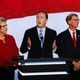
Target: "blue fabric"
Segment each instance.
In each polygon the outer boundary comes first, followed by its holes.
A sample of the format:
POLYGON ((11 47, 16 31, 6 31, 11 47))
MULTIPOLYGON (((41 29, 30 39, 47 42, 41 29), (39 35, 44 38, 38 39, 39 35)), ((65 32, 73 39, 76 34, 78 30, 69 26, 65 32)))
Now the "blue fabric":
POLYGON ((41 44, 41 48, 43 48, 43 30, 42 29, 38 30, 40 31, 39 36, 39 37, 41 44))

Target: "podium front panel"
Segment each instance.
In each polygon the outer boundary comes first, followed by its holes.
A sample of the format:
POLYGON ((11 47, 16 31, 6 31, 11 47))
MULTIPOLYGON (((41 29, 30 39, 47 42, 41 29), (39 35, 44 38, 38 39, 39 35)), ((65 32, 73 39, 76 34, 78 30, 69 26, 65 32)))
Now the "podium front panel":
POLYGON ((28 61, 20 63, 19 68, 18 76, 19 80, 27 80, 25 79, 30 80, 69 80, 69 76, 68 73, 69 67, 67 63, 66 65, 66 61, 61 61, 57 60, 59 61, 55 60, 56 61, 52 60, 39 60, 41 61, 35 60, 36 61, 32 60, 30 61, 28 61))

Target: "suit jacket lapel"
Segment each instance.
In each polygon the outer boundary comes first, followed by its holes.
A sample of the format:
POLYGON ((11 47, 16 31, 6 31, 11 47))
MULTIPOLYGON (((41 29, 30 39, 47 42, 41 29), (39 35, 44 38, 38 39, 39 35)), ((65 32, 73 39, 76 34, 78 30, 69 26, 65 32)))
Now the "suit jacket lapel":
POLYGON ((76 31, 76 35, 77 39, 77 46, 79 46, 80 42, 80 33, 77 29, 76 31))
POLYGON ((74 47, 73 41, 70 33, 68 29, 67 30, 67 35, 64 36, 68 36, 66 38, 66 40, 70 41, 67 43, 72 44, 70 45, 74 47))
POLYGON ((46 27, 45 35, 44 38, 44 42, 43 46, 45 46, 48 38, 49 37, 48 34, 48 28, 46 27))
POLYGON ((34 34, 40 46, 40 42, 38 34, 37 27, 35 27, 34 31, 35 33, 34 34))

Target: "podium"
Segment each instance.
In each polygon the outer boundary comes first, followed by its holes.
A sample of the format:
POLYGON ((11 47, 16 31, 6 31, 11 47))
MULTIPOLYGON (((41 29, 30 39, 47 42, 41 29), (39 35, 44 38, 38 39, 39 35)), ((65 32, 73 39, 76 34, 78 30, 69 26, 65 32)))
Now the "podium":
POLYGON ((28 59, 30 60, 26 60, 20 61, 19 66, 18 76, 19 80, 69 80, 69 76, 68 69, 69 71, 69 66, 66 62, 66 61, 59 59, 28 59))

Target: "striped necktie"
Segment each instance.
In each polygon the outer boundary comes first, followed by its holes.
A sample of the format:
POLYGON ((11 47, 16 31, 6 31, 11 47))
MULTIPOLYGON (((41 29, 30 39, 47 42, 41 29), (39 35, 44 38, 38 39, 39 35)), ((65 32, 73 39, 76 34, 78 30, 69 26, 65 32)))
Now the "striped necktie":
POLYGON ((43 48, 43 30, 41 28, 39 31, 39 37, 41 45, 41 48, 43 48))

